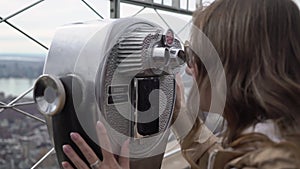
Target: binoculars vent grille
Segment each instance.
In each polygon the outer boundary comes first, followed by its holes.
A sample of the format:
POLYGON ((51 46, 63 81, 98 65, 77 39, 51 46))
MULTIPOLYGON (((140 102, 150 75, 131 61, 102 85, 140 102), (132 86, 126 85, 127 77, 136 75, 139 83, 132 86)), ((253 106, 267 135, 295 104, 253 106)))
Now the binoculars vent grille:
POLYGON ((120 72, 125 73, 131 71, 138 71, 143 69, 143 56, 145 56, 145 49, 149 48, 151 41, 156 38, 152 38, 158 33, 158 29, 154 27, 152 27, 142 26, 129 33, 125 35, 120 37, 120 39, 123 39, 119 42, 118 51, 118 65, 120 72))

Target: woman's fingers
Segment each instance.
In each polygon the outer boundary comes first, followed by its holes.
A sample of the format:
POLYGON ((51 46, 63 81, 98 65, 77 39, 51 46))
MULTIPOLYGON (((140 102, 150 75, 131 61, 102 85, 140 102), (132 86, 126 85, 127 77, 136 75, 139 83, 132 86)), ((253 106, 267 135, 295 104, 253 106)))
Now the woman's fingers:
POLYGON ((176 89, 178 93, 177 93, 178 95, 176 96, 180 96, 180 101, 181 103, 185 103, 184 96, 184 87, 182 79, 180 75, 178 73, 176 76, 176 89))
POLYGON ((176 97, 174 111, 171 122, 171 124, 173 124, 177 118, 182 108, 185 104, 184 93, 184 88, 183 84, 182 79, 178 73, 176 76, 176 97))
MULTIPOLYGON (((118 168, 129 169, 130 164, 129 163, 129 140, 125 141, 121 149, 121 155, 119 159, 119 163, 118 164, 112 152, 112 149, 111 144, 109 138, 107 134, 107 130, 101 122, 97 122, 97 133, 101 148, 102 148, 103 162, 98 165, 98 162, 97 164, 98 168, 101 164, 102 167, 107 168, 118 168)), ((97 162, 98 160, 97 156, 94 152, 79 134, 73 131, 70 135, 72 140, 77 146, 83 154, 89 163, 89 164, 93 164, 97 162)), ((75 166, 76 168, 81 169, 89 169, 89 167, 85 163, 77 154, 72 148, 70 145, 64 145, 63 147, 63 151, 75 166)), ((68 162, 64 161, 62 165, 64 169, 73 169, 73 167, 68 162)))
POLYGON ((100 143, 101 148, 103 157, 103 160, 108 161, 114 160, 115 162, 115 159, 112 153, 111 154, 112 150, 109 138, 108 137, 106 129, 103 124, 102 122, 98 121, 96 127, 97 125, 96 129, 97 127, 97 133, 98 139, 100 143))
POLYGON ((78 169, 89 169, 89 168, 85 163, 77 154, 72 148, 70 145, 63 145, 63 150, 64 152, 67 156, 72 162, 76 167, 78 169))
POLYGON ((125 141, 121 149, 121 155, 119 159, 119 163, 122 168, 125 169, 129 169, 130 167, 129 156, 129 139, 126 141, 125 141))
POLYGON ((66 169, 74 169, 69 162, 65 161, 63 161, 62 164, 63 168, 66 169))
POLYGON ((83 139, 78 133, 72 132, 70 135, 72 140, 77 146, 81 151, 89 163, 90 164, 94 164, 98 159, 97 155, 94 152, 90 147, 83 139))

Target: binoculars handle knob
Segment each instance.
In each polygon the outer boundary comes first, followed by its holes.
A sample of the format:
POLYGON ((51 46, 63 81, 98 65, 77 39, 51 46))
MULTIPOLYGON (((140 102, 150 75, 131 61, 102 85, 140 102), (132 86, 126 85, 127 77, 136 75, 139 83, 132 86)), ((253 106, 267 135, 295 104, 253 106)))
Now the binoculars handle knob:
POLYGON ((65 91, 64 87, 61 81, 56 77, 52 75, 44 74, 39 77, 34 84, 33 97, 37 105, 38 110, 43 114, 48 116, 52 116, 60 112, 64 106, 66 98, 65 91))

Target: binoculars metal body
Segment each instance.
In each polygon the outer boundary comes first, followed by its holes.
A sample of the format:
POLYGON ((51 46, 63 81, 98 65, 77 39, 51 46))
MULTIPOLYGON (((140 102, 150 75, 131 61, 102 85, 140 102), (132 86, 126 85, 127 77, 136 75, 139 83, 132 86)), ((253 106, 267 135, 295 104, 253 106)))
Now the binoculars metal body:
POLYGON ((95 152, 102 161, 101 148, 98 143, 95 128, 97 119, 102 121, 105 125, 112 144, 114 155, 120 150, 120 146, 125 140, 130 139, 130 168, 160 168, 170 131, 169 129, 175 102, 176 88, 175 75, 184 63, 184 53, 181 45, 171 29, 166 30, 151 22, 135 18, 73 24, 60 28, 55 35, 48 54, 44 68, 44 74, 36 80, 34 91, 34 98, 40 111, 45 115, 50 136, 53 142, 59 163, 68 159, 62 151, 62 145, 69 144, 74 148, 81 158, 85 160, 82 154, 70 138, 70 132, 78 132, 95 152))

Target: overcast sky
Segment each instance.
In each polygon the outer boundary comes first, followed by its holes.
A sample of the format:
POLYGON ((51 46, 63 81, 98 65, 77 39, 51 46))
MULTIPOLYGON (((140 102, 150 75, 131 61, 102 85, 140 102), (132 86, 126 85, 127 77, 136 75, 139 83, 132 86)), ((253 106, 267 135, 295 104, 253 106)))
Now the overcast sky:
MULTIPOLYGON (((53 36, 57 27, 70 23, 87 21, 101 19, 88 8, 87 8, 81 0, 45 0, 45 1, 30 9, 8 20, 11 23, 49 47, 53 36)), ((4 23, 0 23, 0 53, 39 53, 46 54, 47 51, 27 38, 23 35, 4 23)), ((0 17, 5 18, 17 11, 37 1, 38 0, 0 0, 0 17)), ((182 28, 191 18, 190 16, 175 14, 169 12, 159 11, 171 27, 176 32, 182 28)), ((109 0, 85 0, 105 18, 109 18, 110 2, 109 0)), ((142 7, 125 4, 122 4, 120 12, 122 17, 126 17, 131 16, 140 10, 142 7)), ((162 20, 155 13, 153 9, 146 9, 138 16, 153 20, 164 27, 167 27, 162 20)), ((187 4, 187 1, 181 0, 181 7, 183 8, 187 6, 190 10, 194 10, 196 0, 189 0, 190 4, 187 4)), ((188 28, 179 35, 185 37, 187 36, 188 28)), ((171 0, 164 0, 165 5, 171 5, 171 0)), ((154 2, 161 3, 163 0, 154 0, 154 2)), ((295 0, 298 5, 300 5, 300 0, 295 0)), ((203 0, 210 2, 214 0, 203 0)))
MULTIPOLYGON (((11 23, 49 47, 51 43, 51 40, 55 33, 56 28, 63 25, 71 23, 101 19, 87 7, 84 4, 81 0, 47 0, 32 8, 8 20, 11 23)), ((0 23, 0 53, 42 53, 44 54, 48 51, 33 42, 32 42, 23 35, 4 23, 0 23)), ((0 0, 0 17, 4 18, 25 7, 37 1, 35 0, 0 0)), ((105 18, 109 18, 110 14, 110 0, 85 0, 105 18)), ((122 4, 120 12, 122 17, 126 17, 131 16, 140 10, 143 7, 124 4, 122 4)), ((147 9, 140 13, 140 16, 150 17, 157 22, 165 25, 158 15, 155 14, 153 9, 147 9), (148 13, 153 13, 152 16, 148 13)), ((174 14, 162 11, 158 11, 163 15, 170 15, 181 18, 182 22, 188 22, 191 17, 184 15, 174 14)), ((178 30, 185 25, 178 24, 178 21, 174 22, 174 18, 172 17, 170 25, 176 25, 178 30)), ((192 10, 196 6, 190 5, 196 1, 194 0, 190 0, 189 8, 192 10)), ((171 0, 163 0, 166 5, 171 5, 171 0)), ((187 6, 186 1, 182 1, 181 6, 187 6)), ((156 0, 154 1, 158 2, 161 0, 156 0)))

